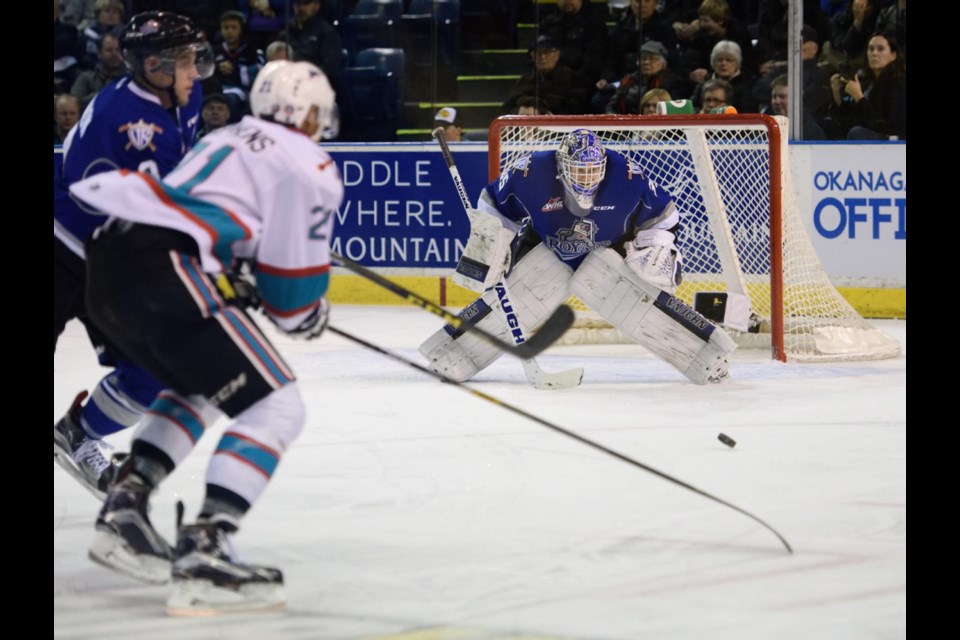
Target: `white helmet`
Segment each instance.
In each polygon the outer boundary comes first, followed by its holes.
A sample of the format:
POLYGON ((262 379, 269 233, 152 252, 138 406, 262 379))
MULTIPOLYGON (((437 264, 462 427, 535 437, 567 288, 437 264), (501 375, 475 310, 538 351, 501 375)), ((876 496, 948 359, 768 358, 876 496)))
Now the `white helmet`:
POLYGON ((320 128, 312 137, 316 141, 325 133, 337 128, 335 93, 324 73, 310 62, 278 60, 267 63, 257 75, 250 94, 251 112, 257 117, 300 128, 303 124, 312 107, 317 106, 320 128))

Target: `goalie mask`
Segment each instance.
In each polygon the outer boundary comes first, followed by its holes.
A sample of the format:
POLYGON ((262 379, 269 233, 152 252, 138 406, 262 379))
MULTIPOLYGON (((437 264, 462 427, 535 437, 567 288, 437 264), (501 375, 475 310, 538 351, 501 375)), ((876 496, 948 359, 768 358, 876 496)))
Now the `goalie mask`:
POLYGON ((250 94, 250 104, 253 115, 261 118, 301 129, 313 108, 317 108, 318 128, 310 137, 317 142, 321 137, 328 138, 335 136, 338 125, 338 114, 335 102, 335 93, 324 73, 310 62, 278 60, 269 63, 258 73, 250 94))
POLYGON ((580 208, 584 210, 582 215, 586 215, 592 209, 594 196, 605 176, 606 154, 597 135, 593 132, 586 129, 577 129, 564 136, 556 154, 558 169, 566 191, 575 199, 580 208))

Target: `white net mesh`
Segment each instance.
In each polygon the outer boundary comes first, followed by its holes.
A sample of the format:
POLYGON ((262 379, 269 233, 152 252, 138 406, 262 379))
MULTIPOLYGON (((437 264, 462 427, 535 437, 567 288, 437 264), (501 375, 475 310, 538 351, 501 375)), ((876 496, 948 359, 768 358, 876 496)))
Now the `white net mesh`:
MULTIPOLYGON (((786 120, 746 114, 734 116, 572 116, 534 117, 509 116, 497 119, 490 128, 491 178, 532 151, 555 150, 565 132, 585 126, 596 132, 605 148, 622 153, 643 168, 649 177, 672 194, 682 215, 678 243, 683 254, 683 281, 675 295, 691 305, 696 292, 741 292, 750 298, 752 311, 763 320, 761 333, 734 334, 742 346, 772 345, 776 358, 799 361, 859 360, 892 357, 899 353, 899 344, 866 322, 833 287, 814 251, 803 226, 789 174, 785 142, 786 120)), ((576 299, 570 300, 578 319, 566 338, 567 343, 627 342, 614 328, 576 299)))

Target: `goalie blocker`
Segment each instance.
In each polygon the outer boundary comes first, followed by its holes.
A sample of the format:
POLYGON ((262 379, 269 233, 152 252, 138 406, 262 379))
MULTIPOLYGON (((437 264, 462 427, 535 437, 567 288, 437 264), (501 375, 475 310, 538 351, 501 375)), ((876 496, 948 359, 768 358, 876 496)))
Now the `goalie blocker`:
MULTIPOLYGON (((671 294, 640 278, 614 250, 603 248, 594 250, 574 272, 543 244, 539 244, 517 262, 506 281, 513 298, 508 298, 503 288, 493 287, 462 311, 460 316, 508 341, 517 324, 528 333, 537 327, 553 308, 573 294, 621 331, 676 368, 696 384, 720 382, 728 376, 727 356, 737 347, 732 339, 714 324, 671 294), (508 319, 507 326, 491 311, 499 306, 508 319)), ((426 340, 419 348, 434 371, 459 382, 469 379, 494 361, 501 353, 487 343, 468 333, 459 332, 448 324, 426 340)))

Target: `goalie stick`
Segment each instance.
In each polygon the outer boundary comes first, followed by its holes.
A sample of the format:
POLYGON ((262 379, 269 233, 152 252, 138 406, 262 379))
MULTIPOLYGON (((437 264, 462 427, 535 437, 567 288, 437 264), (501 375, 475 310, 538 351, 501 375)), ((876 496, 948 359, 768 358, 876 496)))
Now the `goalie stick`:
POLYGON ((447 377, 413 361, 328 324, 326 331, 331 332, 359 345, 420 371, 463 390, 472 395, 492 403, 559 433, 629 464, 734 510, 748 517, 758 523, 776 536, 788 552, 793 553, 792 547, 782 535, 770 525, 758 517, 739 507, 685 482, 673 476, 611 449, 483 392, 447 377))
POLYGON ((574 314, 568 305, 561 305, 547 318, 535 335, 521 344, 513 345, 461 318, 447 311, 440 306, 397 284, 352 260, 331 251, 331 257, 345 268, 371 281, 413 304, 440 317, 450 325, 459 330, 474 332, 502 350, 522 359, 529 359, 540 353, 560 338, 573 323, 574 314))
MULTIPOLYGON (((554 372, 548 372, 542 369, 535 359, 531 358, 521 359, 522 368, 528 381, 535 389, 561 389, 575 387, 581 383, 584 372, 583 368, 576 368, 564 371, 554 372)), ((509 313, 503 304, 509 304, 509 293, 504 280, 494 285, 495 291, 498 287, 503 289, 503 296, 497 295, 500 299, 500 310, 502 314, 509 313)), ((509 323, 516 344, 522 344, 526 341, 526 337, 519 322, 509 323)), ((508 321, 505 316, 504 321, 508 321)))
MULTIPOLYGON (((533 357, 521 359, 523 370, 528 382, 537 389, 558 389, 575 387, 581 383, 584 372, 583 368, 576 368, 564 371, 550 372, 543 370, 533 357)), ((463 182, 448 145, 445 139, 443 127, 437 127, 431 134, 439 143, 445 161, 465 212, 469 216, 471 206, 463 182)), ((511 324, 517 345, 525 343, 526 338, 519 324, 515 326, 511 324)), ((506 298, 510 296, 504 279, 494 286, 503 288, 506 298)), ((501 306, 500 310, 502 314, 506 311, 501 306)), ((504 317, 505 323, 508 318, 504 317)))

